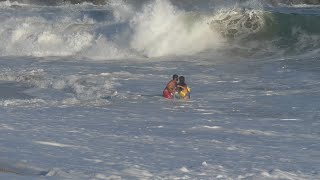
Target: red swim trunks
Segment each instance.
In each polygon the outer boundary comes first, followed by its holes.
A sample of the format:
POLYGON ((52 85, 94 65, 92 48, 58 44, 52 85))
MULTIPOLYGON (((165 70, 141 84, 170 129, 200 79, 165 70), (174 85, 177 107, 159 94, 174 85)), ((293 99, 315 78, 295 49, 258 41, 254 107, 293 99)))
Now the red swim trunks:
POLYGON ((169 99, 173 99, 173 97, 171 93, 166 89, 163 91, 163 97, 169 99))

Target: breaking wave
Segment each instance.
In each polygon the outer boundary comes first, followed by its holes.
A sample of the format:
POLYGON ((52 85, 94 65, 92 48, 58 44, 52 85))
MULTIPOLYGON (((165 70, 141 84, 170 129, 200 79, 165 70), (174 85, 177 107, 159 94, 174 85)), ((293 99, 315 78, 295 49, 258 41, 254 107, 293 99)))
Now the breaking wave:
POLYGON ((134 57, 155 57, 171 55, 191 55, 206 51, 232 53, 243 56, 299 53, 320 50, 320 27, 319 14, 295 13, 273 9, 265 9, 261 4, 252 7, 255 1, 248 7, 243 5, 223 6, 216 6, 212 8, 196 10, 185 9, 172 3, 168 0, 153 0, 139 6, 135 6, 125 1, 110 0, 107 4, 99 6, 87 3, 75 5, 45 6, 37 6, 6 1, 0 3, 1 12, 0 17, 1 22, 0 39, 0 56, 33 56, 37 57, 54 56, 61 56, 84 57, 101 60, 134 57))
POLYGON ((282 53, 288 54, 301 53, 309 51, 318 50, 320 47, 320 22, 319 20, 320 16, 316 16, 307 14, 299 14, 275 12, 271 12, 263 10, 258 10, 242 8, 236 8, 231 10, 221 10, 210 23, 212 29, 220 33, 228 42, 236 47, 242 46, 244 49, 248 49, 257 53, 269 54, 282 53))

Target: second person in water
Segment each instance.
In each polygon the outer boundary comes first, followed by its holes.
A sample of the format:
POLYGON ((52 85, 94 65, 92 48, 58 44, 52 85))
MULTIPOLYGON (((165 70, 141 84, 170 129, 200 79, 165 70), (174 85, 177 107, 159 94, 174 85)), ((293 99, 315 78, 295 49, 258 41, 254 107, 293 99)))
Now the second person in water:
POLYGON ((190 88, 186 85, 184 76, 177 77, 179 76, 176 74, 174 74, 172 79, 167 85, 163 92, 163 97, 169 99, 190 99, 190 88), (179 83, 178 81, 179 79, 179 83))
POLYGON ((179 79, 179 83, 177 85, 177 90, 178 98, 181 99, 190 99, 190 89, 185 82, 185 78, 184 76, 180 76, 179 79))

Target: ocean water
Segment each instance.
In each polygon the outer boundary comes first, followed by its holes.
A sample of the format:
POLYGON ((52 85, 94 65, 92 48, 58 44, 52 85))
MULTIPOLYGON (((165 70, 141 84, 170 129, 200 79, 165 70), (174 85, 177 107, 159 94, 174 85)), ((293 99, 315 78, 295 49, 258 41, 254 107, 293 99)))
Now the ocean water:
POLYGON ((258 1, 222 1, 204 0, 172 1, 166 0, 132 1, 111 0, 105 5, 59 3, 54 6, 37 3, 1 1, 0 7, 0 179, 97 179, 119 180, 124 179, 215 179, 230 180, 236 179, 289 180, 320 179, 320 21, 320 6, 303 4, 291 6, 282 4, 276 6, 258 1), (186 82, 191 88, 191 100, 167 100, 162 98, 162 91, 174 73, 185 76, 186 82))

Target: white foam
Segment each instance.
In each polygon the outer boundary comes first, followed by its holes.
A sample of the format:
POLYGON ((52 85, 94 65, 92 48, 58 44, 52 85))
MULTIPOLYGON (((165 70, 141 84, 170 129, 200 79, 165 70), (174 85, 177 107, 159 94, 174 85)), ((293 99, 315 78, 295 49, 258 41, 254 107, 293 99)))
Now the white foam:
POLYGON ((268 131, 253 130, 253 129, 246 130, 238 129, 237 131, 239 132, 236 132, 244 135, 255 135, 270 136, 279 136, 276 132, 268 131))
POLYGON ((0 124, 0 130, 14 130, 14 128, 6 124, 0 124))
POLYGON ((220 126, 208 126, 204 125, 206 126, 195 126, 190 129, 192 130, 195 131, 193 130, 202 131, 215 130, 219 130, 224 129, 220 126))
POLYGON ((283 171, 278 169, 273 169, 275 170, 272 170, 268 172, 265 172, 267 171, 261 173, 262 177, 266 178, 279 179, 296 180, 303 180, 311 178, 309 177, 308 177, 302 174, 295 173, 283 171))
MULTIPOLYGON (((55 56, 82 56, 94 59, 110 59, 121 58, 129 56, 133 56, 127 48, 118 46, 117 44, 100 33, 95 31, 95 28, 109 28, 104 26, 110 22, 97 22, 93 19, 84 15, 84 17, 80 19, 78 17, 77 11, 69 11, 68 7, 61 11, 67 15, 63 17, 54 19, 47 19, 41 16, 11 17, 9 18, 0 16, 2 20, 0 24, 2 28, 0 32, 0 37, 2 40, 0 43, 0 54, 4 56, 34 56, 38 57, 55 56)), ((129 15, 122 14, 126 17, 115 15, 116 21, 112 23, 120 23, 123 19, 127 19, 129 15)), ((111 6, 111 8, 115 14, 120 5, 120 4, 111 6)), ((120 14, 126 10, 119 11, 120 14)))
POLYGON ((203 128, 214 129, 221 129, 221 127, 219 126, 203 126, 203 128))
POLYGON ((244 9, 237 7, 231 8, 233 9, 228 8, 222 9, 218 11, 212 16, 210 24, 211 28, 222 34, 225 37, 237 40, 241 40, 246 38, 253 34, 257 33, 264 29, 266 25, 265 18, 269 15, 262 10, 254 10, 244 9))
POLYGON ((208 49, 212 49, 218 46, 222 41, 217 33, 214 32, 207 23, 207 17, 201 16, 196 14, 188 13, 175 7, 167 0, 157 0, 145 6, 143 12, 136 15, 131 22, 131 26, 134 30, 133 40, 131 42, 131 47, 148 56, 153 57, 169 55, 185 55, 197 53, 208 49))
POLYGON ((77 148, 78 146, 71 145, 54 142, 42 141, 34 141, 34 143, 45 145, 57 147, 70 147, 77 148))
POLYGON ((187 173, 191 171, 187 169, 189 168, 183 167, 179 169, 181 170, 179 171, 185 172, 183 173, 187 173))
POLYGON ((112 180, 122 180, 121 176, 114 175, 108 176, 107 176, 103 174, 98 173, 98 174, 95 175, 95 178, 99 179, 112 180))
POLYGON ((113 15, 115 19, 119 22, 125 22, 129 20, 133 17, 135 12, 134 11, 133 7, 131 6, 127 3, 122 0, 109 0, 106 6, 105 7, 111 10, 112 10, 113 15))
POLYGON ((78 75, 56 76, 48 74, 42 69, 32 69, 14 70, 8 69, 0 73, 0 80, 17 82, 36 87, 36 89, 27 90, 29 91, 37 98, 24 100, 16 99, 9 99, 0 101, 0 105, 5 106, 13 106, 36 105, 45 104, 50 105, 55 105, 60 103, 63 105, 86 104, 103 104, 109 102, 103 97, 110 96, 116 96, 117 92, 115 87, 118 83, 115 81, 117 78, 130 77, 132 74, 121 72, 96 74, 78 75), (54 93, 59 93, 59 97, 64 99, 54 99, 54 93))
POLYGON ((309 8, 314 7, 312 8, 316 7, 320 7, 320 5, 317 5, 313 4, 315 5, 311 4, 293 4, 295 5, 291 5, 289 6, 300 8, 309 8))
POLYGON ((8 56, 35 56, 39 57, 50 56, 66 56, 73 55, 82 50, 90 46, 93 40, 94 36, 89 32, 84 30, 75 32, 68 32, 67 25, 74 23, 72 19, 68 22, 49 22, 45 19, 40 17, 26 17, 28 18, 20 17, 13 17, 7 19, 1 23, 4 28, 0 36, 4 41, 0 45, 1 50, 3 55, 8 56))
POLYGON ((122 171, 122 173, 130 176, 135 177, 139 179, 149 179, 153 177, 153 174, 147 170, 143 169, 142 168, 138 166, 134 166, 134 167, 129 168, 122 171))
POLYGON ((0 7, 4 8, 4 7, 19 6, 27 6, 27 4, 20 3, 16 1, 13 1, 8 0, 4 1, 1 1, 0 3, 0 7))
POLYGON ((92 59, 102 60, 107 59, 117 59, 127 57, 131 57, 133 56, 131 52, 129 50, 123 49, 116 44, 111 41, 107 41, 109 40, 105 37, 100 35, 97 39, 94 40, 92 46, 91 46, 86 50, 85 51, 80 53, 80 55, 89 57, 92 59))
MULTIPOLYGON (((48 103, 48 102, 42 99, 40 99, 36 98, 36 99, 25 100, 19 99, 5 100, 1 100, 0 102, 0 106, 11 107, 22 106, 20 107, 27 106, 34 106, 47 105, 48 103)), ((54 104, 53 100, 50 104, 54 104)))
POLYGON ((285 119, 281 119, 279 120, 286 121, 301 121, 301 119, 291 118, 287 118, 285 119))

